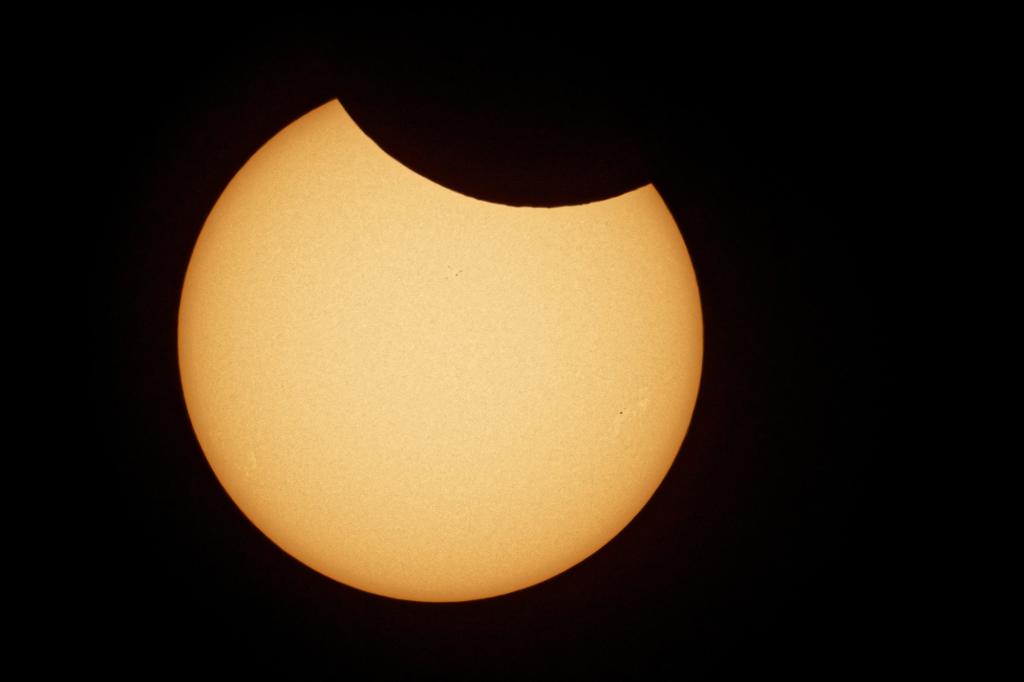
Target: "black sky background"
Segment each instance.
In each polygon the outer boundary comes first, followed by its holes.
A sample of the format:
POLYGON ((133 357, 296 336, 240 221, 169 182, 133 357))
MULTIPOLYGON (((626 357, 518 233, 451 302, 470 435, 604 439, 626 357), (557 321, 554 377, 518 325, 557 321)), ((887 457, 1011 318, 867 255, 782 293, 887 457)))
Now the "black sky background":
POLYGON ((102 533, 90 549, 98 572, 89 600, 89 658, 117 669, 290 671, 455 677, 625 673, 721 677, 737 671, 783 670, 812 674, 874 669, 886 655, 893 585, 878 483, 887 458, 883 319, 887 243, 899 238, 885 224, 894 74, 878 27, 822 17, 811 31, 780 16, 770 31, 758 16, 742 24, 650 15, 590 20, 340 11, 330 15, 162 17, 93 32, 82 49, 81 84, 90 94, 90 130, 106 209, 97 222, 93 256, 94 437, 103 489, 94 506, 102 533), (336 96, 373 139, 401 162, 443 185, 483 199, 518 205, 555 205, 603 199, 653 181, 676 216, 696 268, 705 316, 705 365, 697 409, 680 455, 660 489, 629 527, 593 557, 550 581, 511 595, 468 604, 426 605, 384 599, 335 583, 292 560, 251 525, 217 484, 192 433, 178 382, 175 332, 178 297, 193 243, 215 199, 249 156, 289 122, 336 96))

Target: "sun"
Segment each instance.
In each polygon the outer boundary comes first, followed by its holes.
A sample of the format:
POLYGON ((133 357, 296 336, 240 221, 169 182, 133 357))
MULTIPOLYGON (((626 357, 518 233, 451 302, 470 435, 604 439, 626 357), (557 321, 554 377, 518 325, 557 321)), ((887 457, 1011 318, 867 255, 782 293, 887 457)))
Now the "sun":
POLYGON ((702 356, 702 321, 696 277, 680 230, 652 185, 600 202, 553 208, 512 207, 463 196, 414 173, 381 150, 360 130, 337 101, 330 101, 284 128, 249 160, 222 193, 201 231, 187 270, 179 311, 178 348, 183 391, 196 436, 217 478, 240 509, 265 535, 300 562, 341 583, 379 595, 416 601, 461 601, 501 595, 544 581, 586 559, 622 530, 652 496, 680 449, 697 398, 702 356))

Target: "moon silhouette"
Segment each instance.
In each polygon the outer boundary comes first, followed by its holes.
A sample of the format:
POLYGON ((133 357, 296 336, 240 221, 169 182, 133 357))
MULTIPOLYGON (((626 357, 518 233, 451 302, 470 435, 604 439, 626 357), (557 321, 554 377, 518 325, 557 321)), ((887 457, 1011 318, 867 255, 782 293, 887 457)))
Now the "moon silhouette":
POLYGON ((604 546, 632 520, 654 493, 680 450, 696 401, 701 370, 703 330, 697 281, 681 233, 652 184, 597 203, 550 208, 512 207, 466 197, 416 174, 378 148, 334 100, 297 119, 265 144, 233 178, 210 213, 194 248, 181 295, 177 342, 182 386, 196 436, 217 478, 240 509, 269 539, 310 568, 354 588, 394 598, 421 601, 465 601, 510 593, 558 575, 604 546))

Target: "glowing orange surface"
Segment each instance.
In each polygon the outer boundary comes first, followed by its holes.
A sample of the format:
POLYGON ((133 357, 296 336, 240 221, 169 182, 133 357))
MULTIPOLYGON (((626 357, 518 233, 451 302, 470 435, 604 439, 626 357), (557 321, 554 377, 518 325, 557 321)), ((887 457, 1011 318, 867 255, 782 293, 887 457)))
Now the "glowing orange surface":
POLYGON ((369 592, 410 600, 457 601, 499 595, 538 583, 575 565, 613 538, 647 502, 673 462, 689 423, 698 389, 702 352, 702 326, 697 285, 686 247, 665 204, 651 185, 608 200, 554 209, 513 207, 474 200, 428 181, 392 159, 363 134, 337 101, 329 102, 286 127, 251 158, 226 188, 203 227, 187 271, 179 315, 179 359, 185 398, 198 440, 220 482, 248 518, 286 552, 331 578, 369 592))

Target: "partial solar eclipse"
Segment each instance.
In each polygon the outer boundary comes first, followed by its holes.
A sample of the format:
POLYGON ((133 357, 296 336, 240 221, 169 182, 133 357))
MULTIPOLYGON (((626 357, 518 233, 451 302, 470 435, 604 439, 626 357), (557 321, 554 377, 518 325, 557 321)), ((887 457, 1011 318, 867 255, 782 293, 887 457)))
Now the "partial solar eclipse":
POLYGON ((199 443, 220 483, 245 515, 281 549, 318 572, 360 590, 400 599, 435 602, 482 599, 529 587, 573 567, 607 543, 633 519, 661 483, 681 446, 696 402, 702 359, 702 320, 695 272, 674 219, 652 184, 604 201, 556 208, 514 207, 480 201, 435 184, 394 160, 363 133, 337 101, 330 101, 287 126, 253 155, 224 190, 199 234, 185 277, 179 313, 178 352, 185 401, 199 443))

